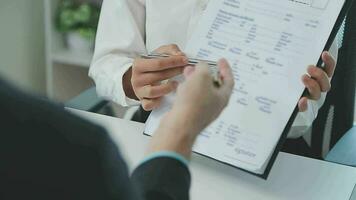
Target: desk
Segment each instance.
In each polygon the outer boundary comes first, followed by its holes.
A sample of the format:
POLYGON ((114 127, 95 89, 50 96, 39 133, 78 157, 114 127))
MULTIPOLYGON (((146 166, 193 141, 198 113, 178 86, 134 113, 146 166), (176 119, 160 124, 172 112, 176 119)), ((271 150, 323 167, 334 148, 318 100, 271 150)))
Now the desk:
MULTIPOLYGON (((349 200, 356 183, 356 168, 349 167, 317 160, 302 157, 284 153, 280 153, 267 181, 258 178, 231 167, 225 165, 199 155, 193 155, 190 166, 192 174, 192 182, 191 199, 196 200, 266 200, 325 200, 349 200)), ((72 112, 106 128, 115 142, 120 148, 123 155, 126 159, 131 170, 137 165, 144 156, 144 152, 150 138, 143 135, 144 125, 142 124, 85 112, 82 111, 70 110, 72 112)))

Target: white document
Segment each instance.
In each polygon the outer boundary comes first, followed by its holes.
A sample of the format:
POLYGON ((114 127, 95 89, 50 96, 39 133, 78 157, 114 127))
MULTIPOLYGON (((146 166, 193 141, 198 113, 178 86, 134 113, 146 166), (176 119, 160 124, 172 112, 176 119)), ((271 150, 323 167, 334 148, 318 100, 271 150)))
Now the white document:
MULTIPOLYGON (((216 61, 221 58, 226 58, 232 66, 236 83, 229 105, 218 119, 201 133, 197 140, 194 151, 231 165, 259 174, 263 174, 267 164, 296 105, 304 89, 301 78, 306 72, 308 66, 318 61, 344 3, 342 0, 211 0, 185 51, 189 56, 201 59, 216 61)), ((153 134, 156 129, 163 114, 169 110, 175 95, 170 95, 165 98, 163 105, 152 113, 147 123, 145 133, 153 134)))

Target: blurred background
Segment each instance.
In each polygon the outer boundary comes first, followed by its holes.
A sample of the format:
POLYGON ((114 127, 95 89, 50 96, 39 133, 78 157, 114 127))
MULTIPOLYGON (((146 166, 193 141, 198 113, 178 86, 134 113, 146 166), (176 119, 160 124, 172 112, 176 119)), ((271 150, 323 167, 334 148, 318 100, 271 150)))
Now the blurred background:
MULTIPOLYGON (((96 96, 93 82, 88 76, 88 71, 93 53, 95 35, 100 12, 101 0, 0 0, 0 77, 5 78, 22 89, 45 96, 51 99, 73 107, 89 111, 97 112, 106 108, 102 113, 122 118, 132 115, 134 108, 128 116, 127 109, 102 100, 96 96)), ((340 30, 338 38, 340 46, 339 62, 333 82, 333 88, 314 125, 310 131, 311 133, 306 139, 318 155, 325 157, 329 151, 350 128, 356 123, 355 100, 356 38, 356 15, 351 12, 351 16, 346 19, 346 28, 340 30)))
POLYGON ((0 1, 0 22, 1 26, 0 33, 0 72, 3 77, 10 80, 19 86, 28 90, 43 94, 46 94, 46 65, 45 42, 45 18, 44 14, 45 10, 43 1, 4 0, 0 1))
MULTIPOLYGON (((51 99, 65 103, 79 95, 87 89, 94 86, 93 82, 88 76, 88 71, 93 53, 96 29, 100 13, 101 0, 16 0, 0 0, 0 22, 1 26, 0 31, 0 76, 8 80, 23 89, 37 94, 44 95, 51 99)), ((111 105, 113 114, 122 118, 127 110, 117 105, 111 105)))
POLYGON ((61 101, 66 101, 93 85, 87 74, 93 51, 96 28, 100 10, 100 1, 60 1, 56 0, 44 1, 2 0, 0 3, 0 21, 1 25, 0 52, 0 57, 1 63, 0 68, 2 76, 12 81, 19 86, 27 90, 46 95, 51 98, 61 101))

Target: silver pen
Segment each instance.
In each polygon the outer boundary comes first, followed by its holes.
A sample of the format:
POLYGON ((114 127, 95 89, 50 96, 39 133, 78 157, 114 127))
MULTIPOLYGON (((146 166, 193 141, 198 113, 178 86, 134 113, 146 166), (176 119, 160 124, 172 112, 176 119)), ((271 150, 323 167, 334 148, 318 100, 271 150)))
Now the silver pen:
MULTIPOLYGON (((214 79, 214 84, 216 87, 220 87, 222 84, 223 83, 218 70, 217 67, 217 62, 206 60, 192 58, 188 58, 188 65, 190 65, 194 66, 201 62, 203 62, 207 64, 212 72, 214 79)), ((140 57, 146 59, 147 59, 166 58, 172 55, 151 53, 152 54, 141 54, 140 57)))
MULTIPOLYGON (((217 66, 217 62, 210 61, 206 60, 192 58, 188 58, 188 64, 191 65, 196 65, 201 62, 203 62, 207 64, 211 67, 215 67, 217 66)), ((150 54, 142 54, 140 55, 142 59, 143 58, 147 59, 164 58, 168 57, 171 55, 163 54, 158 54, 152 53, 150 54)))

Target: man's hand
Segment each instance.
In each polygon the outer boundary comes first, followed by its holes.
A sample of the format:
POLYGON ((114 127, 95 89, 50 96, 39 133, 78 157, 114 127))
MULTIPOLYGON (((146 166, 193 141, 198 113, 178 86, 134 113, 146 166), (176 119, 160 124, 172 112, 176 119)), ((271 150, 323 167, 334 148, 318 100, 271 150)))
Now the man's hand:
POLYGON ((151 147, 148 152, 150 153, 158 151, 174 151, 188 158, 190 157, 192 147, 198 134, 219 116, 228 103, 234 86, 234 80, 232 72, 227 61, 221 60, 218 64, 222 81, 222 85, 218 87, 213 83, 213 79, 210 73, 209 68, 206 64, 199 64, 195 67, 185 67, 184 74, 187 80, 178 87, 177 95, 172 109, 162 120, 159 128, 154 135, 151 147))
POLYGON ((151 110, 159 106, 163 96, 175 90, 176 90, 178 84, 173 81, 169 81, 165 83, 161 83, 162 81, 167 80, 176 76, 182 73, 184 68, 188 63, 188 58, 180 50, 177 45, 168 45, 166 46, 162 46, 154 52, 161 54, 167 54, 172 56, 170 57, 158 59, 142 59, 140 58, 135 60, 132 69, 131 82, 132 88, 136 96, 136 99, 140 100, 144 109, 147 111, 151 110))
POLYGON ((193 122, 191 125, 192 130, 199 132, 201 131, 220 115, 221 111, 225 108, 230 98, 234 85, 234 78, 230 67, 226 60, 220 60, 218 64, 221 78, 223 84, 218 88, 214 83, 214 79, 211 74, 209 68, 206 64, 200 64, 195 67, 185 67, 184 73, 186 80, 183 84, 179 86, 177 93, 177 97, 174 103, 171 113, 183 119, 185 123, 193 122), (181 117, 185 115, 187 117, 181 117))
POLYGON ((308 75, 307 74, 302 76, 302 79, 303 83, 308 90, 309 92, 309 96, 303 97, 300 100, 298 104, 299 110, 300 112, 304 112, 308 109, 308 105, 307 103, 308 99, 313 100, 319 100, 321 97, 321 93, 323 92, 327 92, 331 89, 331 85, 330 81, 334 73, 336 63, 335 59, 331 56, 329 52, 323 52, 322 57, 322 59, 325 64, 325 68, 323 69, 319 68, 315 66, 309 66, 307 71, 308 75))

